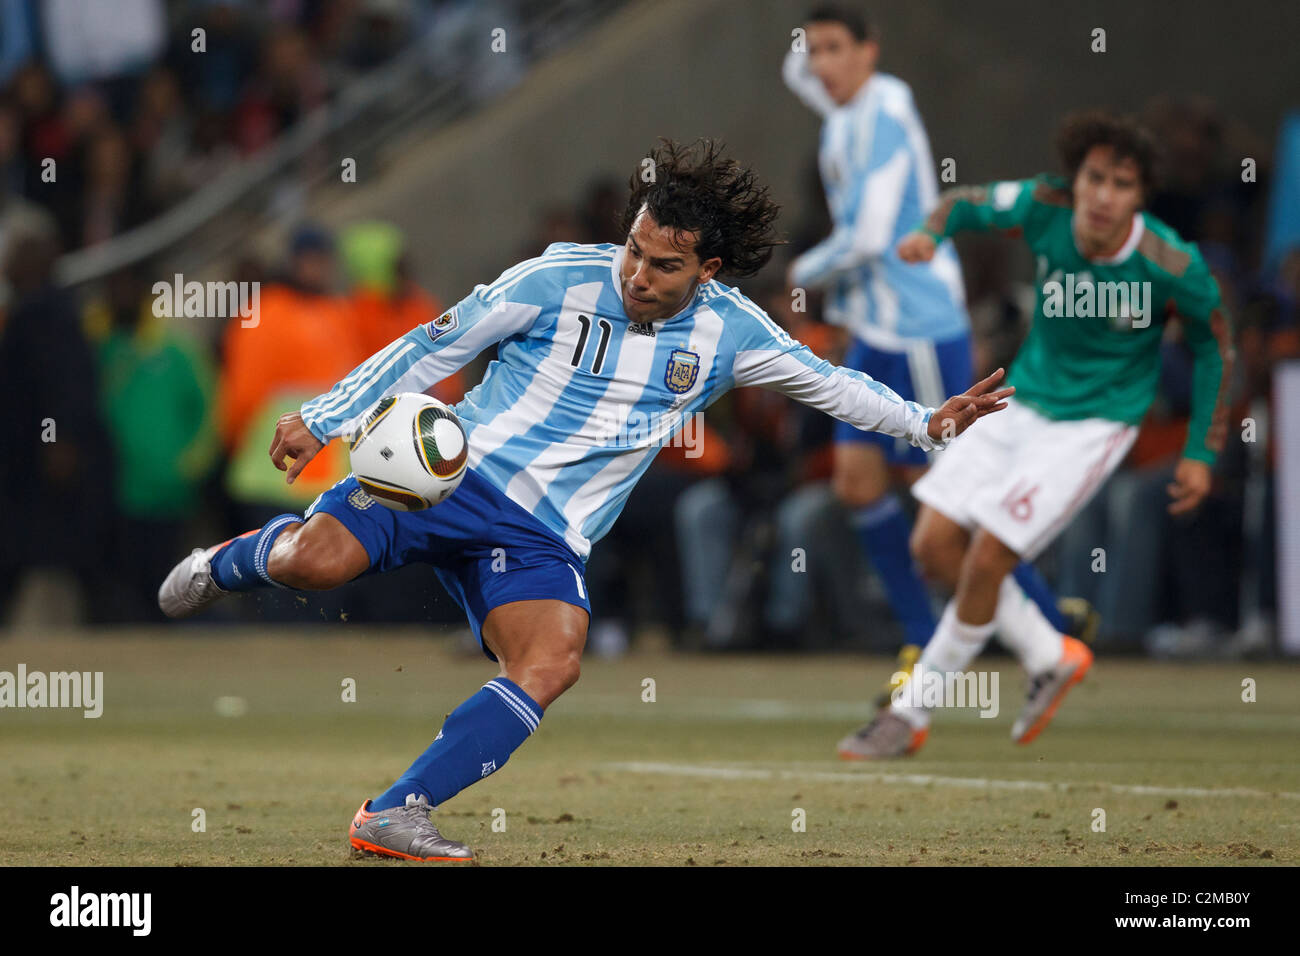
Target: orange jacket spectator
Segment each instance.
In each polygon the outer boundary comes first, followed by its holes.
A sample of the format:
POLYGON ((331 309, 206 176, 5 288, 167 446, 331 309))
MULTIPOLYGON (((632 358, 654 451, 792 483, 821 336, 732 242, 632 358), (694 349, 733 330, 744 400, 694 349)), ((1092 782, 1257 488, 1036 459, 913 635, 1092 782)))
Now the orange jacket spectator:
MULTIPOLYGON (((440 301, 413 283, 406 283, 399 296, 391 297, 372 287, 357 286, 351 293, 350 301, 357 332, 367 356, 376 353, 412 329, 436 319, 443 311, 440 301)), ((463 375, 459 370, 427 391, 445 404, 453 404, 461 399, 465 392, 463 375)))
MULTIPOLYGON (((269 448, 271 435, 246 435, 247 427, 278 394, 292 391, 316 394, 326 391, 373 353, 356 332, 357 322, 348 303, 335 297, 319 295, 282 284, 271 284, 261 289, 259 306, 246 328, 238 317, 229 323, 225 332, 219 410, 221 435, 227 450, 233 453, 248 442, 261 442, 269 448)), ((302 471, 302 479, 309 487, 338 472, 341 447, 333 442, 302 471)))

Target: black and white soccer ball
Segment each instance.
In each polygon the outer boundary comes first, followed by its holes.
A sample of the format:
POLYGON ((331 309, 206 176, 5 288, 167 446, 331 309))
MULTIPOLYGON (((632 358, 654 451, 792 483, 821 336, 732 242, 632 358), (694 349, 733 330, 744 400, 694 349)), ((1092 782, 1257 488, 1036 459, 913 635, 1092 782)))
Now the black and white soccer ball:
POLYGON ((351 467, 361 489, 385 507, 401 511, 420 511, 442 502, 458 487, 464 476, 467 462, 468 444, 462 423, 451 408, 426 394, 411 392, 383 398, 369 412, 349 444, 351 467))

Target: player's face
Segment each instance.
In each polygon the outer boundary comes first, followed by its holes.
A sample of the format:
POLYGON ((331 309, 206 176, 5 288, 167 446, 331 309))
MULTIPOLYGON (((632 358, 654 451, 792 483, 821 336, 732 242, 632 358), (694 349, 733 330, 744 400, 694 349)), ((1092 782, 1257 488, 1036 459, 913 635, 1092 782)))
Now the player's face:
POLYGON ((638 322, 647 322, 670 317, 683 308, 694 293, 698 284, 710 280, 716 273, 722 262, 717 256, 701 262, 694 250, 698 236, 694 233, 679 233, 674 238, 673 231, 656 223, 644 208, 635 220, 629 233, 621 266, 622 294, 623 307, 628 317, 638 322))
POLYGON ((1143 202, 1139 167, 1135 160, 1127 157, 1116 161, 1113 147, 1098 145, 1089 150, 1078 171, 1073 186, 1075 210, 1075 231, 1082 245, 1105 252, 1113 251, 1127 239, 1133 216, 1143 202))
POLYGON ((878 53, 878 44, 870 40, 859 43, 845 25, 837 22, 810 22, 805 26, 810 68, 835 102, 842 105, 852 98, 874 69, 878 53))

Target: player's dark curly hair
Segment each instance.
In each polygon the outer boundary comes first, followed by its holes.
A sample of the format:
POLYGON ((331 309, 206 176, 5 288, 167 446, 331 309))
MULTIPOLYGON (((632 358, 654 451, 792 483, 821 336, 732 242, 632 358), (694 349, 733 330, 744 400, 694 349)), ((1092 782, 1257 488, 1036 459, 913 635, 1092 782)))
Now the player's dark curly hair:
MULTIPOLYGON (((780 208, 770 198, 768 187, 761 185, 753 171, 722 155, 724 145, 705 138, 686 146, 664 138, 647 156, 653 163, 641 162, 629 180, 631 192, 620 226, 626 235, 644 205, 654 222, 678 232, 696 233, 698 237, 694 251, 702 262, 716 256, 722 260, 720 273, 741 277, 753 275, 768 262, 775 246, 782 244, 773 227, 780 208)), ((673 243, 681 252, 691 251, 678 245, 675 237, 673 243)))
POLYGON ((1121 116, 1105 110, 1094 109, 1071 113, 1064 118, 1058 129, 1056 140, 1057 151, 1069 181, 1073 182, 1083 161, 1090 149, 1100 145, 1112 147, 1117 159, 1131 158, 1137 164, 1144 198, 1149 199, 1157 186, 1160 157, 1156 141, 1150 132, 1131 117, 1121 116))

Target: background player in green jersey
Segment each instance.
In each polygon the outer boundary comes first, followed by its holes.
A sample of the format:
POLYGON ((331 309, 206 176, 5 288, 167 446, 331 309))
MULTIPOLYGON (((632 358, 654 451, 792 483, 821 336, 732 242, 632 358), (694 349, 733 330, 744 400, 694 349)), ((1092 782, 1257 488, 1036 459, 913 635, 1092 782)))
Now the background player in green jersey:
MULTIPOLYGON (((912 489, 922 506, 911 543, 928 576, 955 591, 908 684, 923 688, 922 672, 966 671, 993 632, 1019 657, 1029 676, 1028 699, 1012 730, 1013 740, 1027 744, 1044 729, 1069 688, 1086 674, 1093 656, 1084 644, 1053 629, 1034 604, 1013 593, 1006 576, 1022 560, 1033 560, 1069 524, 1124 458, 1157 391, 1164 324, 1177 317, 1195 360, 1191 426, 1170 490, 1175 515, 1195 510, 1211 488, 1211 467, 1226 435, 1226 385, 1232 357, 1229 328, 1216 283, 1196 248, 1142 208, 1152 192, 1155 148, 1149 133, 1130 121, 1100 111, 1067 116, 1057 140, 1066 178, 1047 176, 946 191, 922 228, 906 236, 896 248, 904 261, 927 262, 943 239, 963 230, 1004 230, 1022 237, 1035 255, 1038 291, 1034 321, 1007 378, 1018 389, 1007 412, 959 438, 912 489)), ((914 754, 928 735, 930 700, 903 692, 871 723, 839 745, 869 759, 914 754)))

